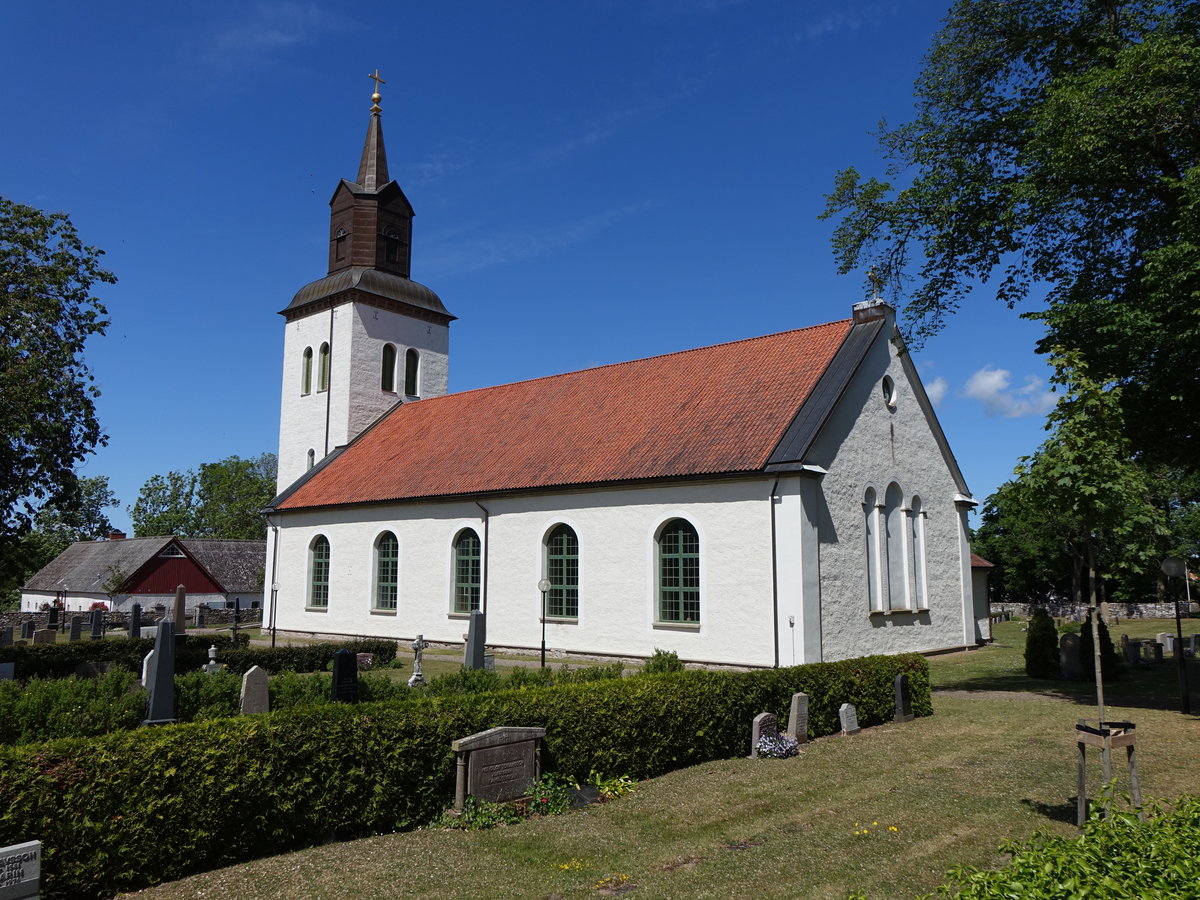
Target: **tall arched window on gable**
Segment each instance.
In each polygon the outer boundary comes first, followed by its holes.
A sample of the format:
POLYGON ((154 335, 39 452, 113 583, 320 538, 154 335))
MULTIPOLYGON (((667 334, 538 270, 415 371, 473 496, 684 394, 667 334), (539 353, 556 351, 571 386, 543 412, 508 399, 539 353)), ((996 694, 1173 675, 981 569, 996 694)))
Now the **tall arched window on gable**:
POLYGON ((928 593, 925 551, 925 515, 921 499, 914 495, 910 504, 910 518, 911 546, 913 561, 914 607, 918 609, 928 609, 928 593))
POLYGON ((379 611, 393 611, 397 610, 399 546, 397 538, 391 531, 381 533, 375 544, 375 585, 373 609, 379 611))
POLYGON ((477 533, 472 529, 468 528, 461 531, 454 541, 454 581, 453 612, 457 614, 467 614, 480 608, 481 576, 481 543, 477 533))
POLYGON ((700 623, 700 548, 698 534, 694 526, 682 519, 674 519, 667 523, 661 531, 658 541, 658 563, 659 587, 658 620, 664 623, 700 623))
POLYGON ((323 535, 319 535, 310 544, 309 561, 308 608, 327 609, 329 596, 330 548, 328 540, 323 535))
POLYGON ((417 350, 410 348, 405 353, 405 370, 404 391, 406 396, 414 397, 419 396, 419 355, 417 350))
POLYGON ((381 368, 381 390, 385 392, 394 392, 396 379, 396 347, 391 344, 385 344, 382 351, 381 368))
POLYGON ((903 503, 903 494, 899 485, 894 482, 888 485, 885 497, 888 609, 899 610, 911 608, 909 587, 908 518, 903 503))
POLYGON ((328 343, 323 343, 320 348, 319 354, 317 388, 318 391, 327 391, 329 387, 330 377, 330 347, 328 343))
POLYGON ((553 585, 546 595, 546 617, 577 619, 579 614, 578 589, 579 582, 578 557, 578 540, 574 531, 567 525, 561 524, 551 531, 546 541, 546 577, 553 585))
POLYGON ((312 380, 313 352, 311 347, 306 347, 302 356, 302 366, 301 381, 302 395, 307 395, 311 393, 312 389, 312 380))
POLYGON ((881 576, 881 529, 880 525, 881 511, 876 491, 871 486, 865 490, 863 504, 866 544, 866 567, 868 602, 870 612, 876 612, 884 610, 883 582, 881 576))

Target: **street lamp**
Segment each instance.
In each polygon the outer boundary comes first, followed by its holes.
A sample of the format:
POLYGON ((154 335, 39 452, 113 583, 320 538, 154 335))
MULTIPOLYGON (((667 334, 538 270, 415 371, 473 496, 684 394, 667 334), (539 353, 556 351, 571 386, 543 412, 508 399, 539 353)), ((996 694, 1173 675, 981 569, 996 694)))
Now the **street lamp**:
MULTIPOLYGON (((1190 715, 1190 702, 1186 668, 1186 663, 1182 639, 1182 632, 1180 610, 1177 596, 1175 602, 1176 641, 1175 647, 1181 698, 1181 713, 1190 715)), ((1175 557, 1168 557, 1161 563, 1161 570, 1169 577, 1183 577, 1185 590, 1188 605, 1190 610, 1190 588, 1188 584, 1186 560, 1175 557)))
POLYGON ((537 587, 541 594, 542 599, 541 612, 541 650, 540 665, 544 670, 546 663, 546 642, 545 637, 546 615, 546 596, 552 585, 550 580, 543 578, 538 583, 537 587))

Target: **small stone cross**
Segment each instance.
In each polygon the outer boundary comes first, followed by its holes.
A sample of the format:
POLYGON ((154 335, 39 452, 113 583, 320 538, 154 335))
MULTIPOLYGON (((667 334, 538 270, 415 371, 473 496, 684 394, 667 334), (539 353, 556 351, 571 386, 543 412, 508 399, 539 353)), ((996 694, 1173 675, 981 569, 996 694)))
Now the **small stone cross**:
POLYGON ((415 640, 409 645, 414 652, 413 674, 407 682, 409 687, 415 687, 426 683, 422 670, 422 652, 429 646, 429 642, 424 640, 423 635, 419 634, 415 640))

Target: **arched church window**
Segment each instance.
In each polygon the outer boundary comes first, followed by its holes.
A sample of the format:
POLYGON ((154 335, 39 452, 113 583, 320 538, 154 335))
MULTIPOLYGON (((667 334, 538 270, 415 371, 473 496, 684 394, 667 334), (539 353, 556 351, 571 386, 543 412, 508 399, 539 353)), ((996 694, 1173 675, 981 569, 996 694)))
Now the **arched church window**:
POLYGON ((480 608, 481 582, 481 544, 478 534, 472 529, 468 528, 461 531, 454 541, 454 583, 453 612, 457 614, 467 614, 480 608))
POLYGON ((549 618, 579 618, 579 594, 578 541, 576 533, 569 526, 562 524, 553 529, 546 539, 545 556, 546 563, 545 576, 552 586, 547 593, 545 615, 549 618))
POLYGON ((380 611, 395 611, 397 607, 399 545, 396 536, 390 531, 380 535, 375 544, 375 576, 374 609, 380 611))
POLYGON ((319 354, 317 388, 319 392, 327 391, 329 387, 330 375, 330 348, 328 343, 323 343, 320 348, 319 354))
POLYGON ((310 543, 309 556, 308 608, 323 609, 328 607, 329 589, 330 557, 330 546, 328 540, 323 535, 319 535, 310 543))
POLYGON ((301 379, 302 395, 307 395, 311 393, 312 387, 312 376, 313 352, 311 347, 306 347, 302 356, 302 368, 301 379))
POLYGON ((658 563, 659 587, 658 620, 664 623, 700 623, 700 550, 698 534, 694 526, 682 519, 673 519, 663 527, 658 540, 658 563))
POLYGON ((406 351, 405 358, 405 375, 404 390, 406 396, 414 397, 419 396, 419 383, 418 379, 419 371, 419 354, 417 350, 410 348, 406 351))
POLYGON ((381 370, 381 390, 387 392, 394 392, 396 376, 396 347, 391 344, 385 344, 382 351, 381 370))
POLYGON ((887 564, 887 587, 888 609, 910 609, 908 541, 909 537, 906 511, 903 506, 903 495, 900 486, 893 482, 888 487, 885 496, 885 517, 887 564))

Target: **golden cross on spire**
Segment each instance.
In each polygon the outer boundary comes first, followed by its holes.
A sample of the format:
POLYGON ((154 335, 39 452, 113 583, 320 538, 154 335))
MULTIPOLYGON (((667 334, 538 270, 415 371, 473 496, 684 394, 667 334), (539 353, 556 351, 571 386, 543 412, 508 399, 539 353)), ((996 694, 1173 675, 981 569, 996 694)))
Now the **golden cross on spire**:
POLYGON ((381 111, 379 104, 382 96, 379 92, 379 85, 387 83, 380 76, 378 66, 374 73, 367 76, 375 81, 375 89, 371 97, 372 101, 371 113, 377 113, 381 111))

